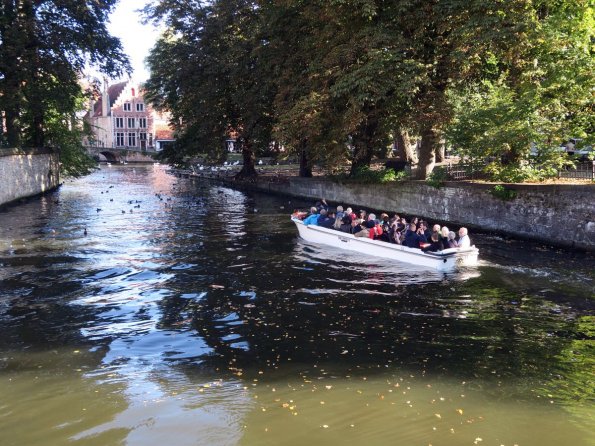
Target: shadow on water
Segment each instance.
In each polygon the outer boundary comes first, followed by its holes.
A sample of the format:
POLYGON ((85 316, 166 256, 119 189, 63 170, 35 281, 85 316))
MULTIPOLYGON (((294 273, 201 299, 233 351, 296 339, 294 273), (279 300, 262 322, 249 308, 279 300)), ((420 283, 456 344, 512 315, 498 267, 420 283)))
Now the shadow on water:
MULTIPOLYGON (((87 444, 159 444, 173 432, 186 432, 179 444, 277 444, 284 439, 290 444, 367 441, 378 445, 396 437, 407 444, 462 444, 462 437, 443 437, 436 412, 449 425, 445 432, 466 430, 465 441, 477 442, 476 423, 481 422, 483 435, 504 445, 522 437, 529 424, 566 422, 559 432, 579 445, 589 442, 585 427, 592 418, 593 388, 594 273, 592 255, 563 254, 529 243, 516 244, 488 234, 473 237, 481 252, 481 267, 445 274, 301 242, 287 214, 310 203, 257 194, 249 194, 205 183, 177 180, 153 166, 105 170, 66 186, 56 194, 0 215, 0 379, 7 389, 0 411, 0 425, 10 444, 41 443, 44 429, 53 431, 46 444, 63 444, 65 438, 87 444), (59 403, 71 407, 63 415, 43 418, 28 433, 14 426, 34 405, 49 410, 59 403), (503 434, 500 423, 516 424, 510 439, 503 434), (43 398, 25 396, 44 386, 43 398), (63 385, 70 387, 69 398, 58 396, 63 385), (448 403, 448 415, 435 408, 448 403), (457 421, 464 411, 474 414, 457 421), (333 420, 327 431, 323 419, 333 420)), ((557 444, 558 436, 526 437, 524 444, 557 444)))

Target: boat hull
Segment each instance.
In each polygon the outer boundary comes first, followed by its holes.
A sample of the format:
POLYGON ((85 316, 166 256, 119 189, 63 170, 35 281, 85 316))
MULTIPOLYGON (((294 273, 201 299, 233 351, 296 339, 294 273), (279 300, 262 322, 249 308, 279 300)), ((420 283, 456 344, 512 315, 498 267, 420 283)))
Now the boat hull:
POLYGON ((309 242, 327 245, 368 255, 386 258, 417 265, 442 271, 450 271, 462 266, 477 266, 479 250, 473 247, 463 249, 459 248, 445 250, 440 253, 425 253, 419 249, 411 248, 400 245, 360 237, 330 229, 312 225, 306 226, 300 219, 292 218, 299 232, 300 237, 309 242))

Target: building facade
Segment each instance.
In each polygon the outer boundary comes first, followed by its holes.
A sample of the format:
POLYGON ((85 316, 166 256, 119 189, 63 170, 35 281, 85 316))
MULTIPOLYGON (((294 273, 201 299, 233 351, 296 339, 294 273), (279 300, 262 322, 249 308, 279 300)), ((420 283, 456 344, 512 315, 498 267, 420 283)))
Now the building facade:
MULTIPOLYGON (((142 89, 138 84, 128 81, 108 86, 105 81, 100 97, 90 102, 90 106, 85 118, 91 128, 92 135, 86 139, 85 144, 91 147, 110 148, 115 148, 140 151, 157 151, 161 149, 161 144, 157 143, 156 136, 157 131, 161 132, 165 128, 169 129, 166 115, 158 113, 145 101, 142 89)), ((173 139, 173 133, 169 130, 169 137, 173 139)))

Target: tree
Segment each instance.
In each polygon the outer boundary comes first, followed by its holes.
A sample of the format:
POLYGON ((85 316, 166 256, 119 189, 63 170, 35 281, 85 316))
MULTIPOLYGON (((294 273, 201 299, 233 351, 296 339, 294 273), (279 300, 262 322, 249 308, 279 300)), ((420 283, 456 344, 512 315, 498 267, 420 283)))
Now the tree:
POLYGON ((109 35, 106 26, 107 18, 117 0, 107 0, 100 2, 88 0, 1 0, 0 5, 0 109, 4 115, 6 131, 4 136, 10 146, 41 146, 45 144, 49 116, 57 113, 68 119, 75 110, 77 99, 81 91, 78 80, 87 63, 98 66, 104 73, 117 76, 129 68, 128 59, 123 53, 119 40, 109 35))
POLYGON ((257 2, 241 0, 230 1, 216 1, 207 5, 200 2, 177 2, 173 5, 166 1, 158 2, 145 10, 148 17, 153 20, 165 19, 168 27, 167 32, 152 51, 148 60, 152 75, 146 85, 149 99, 158 107, 171 110, 175 125, 181 134, 186 154, 206 152, 217 157, 223 154, 225 140, 234 132, 245 162, 237 177, 247 178, 256 176, 255 154, 269 149, 272 120, 272 99, 274 91, 268 67, 264 60, 266 42, 262 34, 262 23, 257 2), (176 65, 171 66, 172 59, 176 65))
MULTIPOLYGON (((521 181, 527 179, 539 179, 555 174, 564 160, 554 149, 570 137, 582 137, 587 142, 592 142, 595 117, 591 95, 595 87, 595 80, 591 74, 595 71, 592 44, 595 29, 593 10, 588 8, 586 2, 570 0, 562 2, 543 1, 533 11, 532 22, 525 47, 525 59, 530 62, 519 69, 512 64, 506 64, 504 69, 489 69, 497 76, 452 92, 451 101, 455 110, 455 119, 446 132, 450 142, 457 147, 460 154, 468 158, 492 158, 487 170, 495 179, 521 181), (536 146, 540 153, 538 157, 530 157, 530 145, 536 146)), ((494 68, 498 59, 492 57, 489 63, 494 68)))

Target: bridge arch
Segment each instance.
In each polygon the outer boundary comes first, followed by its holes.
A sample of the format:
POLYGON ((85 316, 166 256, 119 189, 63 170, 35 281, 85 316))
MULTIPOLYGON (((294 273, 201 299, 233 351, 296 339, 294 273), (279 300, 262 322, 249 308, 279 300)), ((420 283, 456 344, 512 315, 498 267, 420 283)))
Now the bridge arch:
MULTIPOLYGON (((116 154, 112 152, 108 151, 102 151, 98 153, 104 157, 105 157, 106 161, 111 162, 119 162, 120 160, 119 156, 116 154)), ((101 162, 101 157, 100 160, 101 162)))

